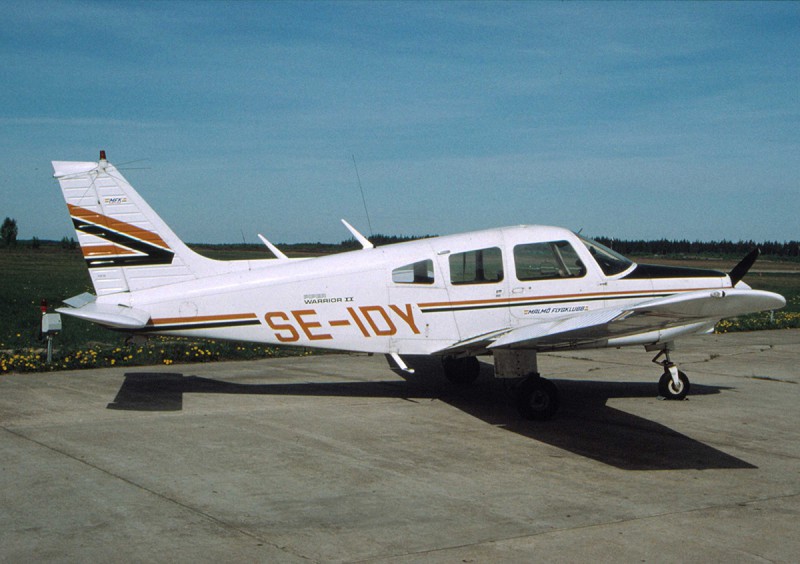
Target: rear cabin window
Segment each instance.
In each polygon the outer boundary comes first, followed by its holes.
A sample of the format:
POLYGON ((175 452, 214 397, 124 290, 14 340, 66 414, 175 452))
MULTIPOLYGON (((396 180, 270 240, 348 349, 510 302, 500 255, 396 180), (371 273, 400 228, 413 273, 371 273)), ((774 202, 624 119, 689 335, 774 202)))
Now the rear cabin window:
POLYGON ((453 285, 478 284, 495 283, 503 280, 502 252, 498 247, 489 248, 453 254, 449 255, 450 280, 453 285))
POLYGON ((567 278, 577 278, 585 276, 586 270, 582 262, 571 245, 565 241, 536 243, 518 245, 514 247, 514 254, 515 268, 517 279, 521 281, 567 278))
POLYGON ((400 284, 434 284, 434 273, 432 260, 424 260, 409 264, 396 268, 392 272, 392 282, 400 284))

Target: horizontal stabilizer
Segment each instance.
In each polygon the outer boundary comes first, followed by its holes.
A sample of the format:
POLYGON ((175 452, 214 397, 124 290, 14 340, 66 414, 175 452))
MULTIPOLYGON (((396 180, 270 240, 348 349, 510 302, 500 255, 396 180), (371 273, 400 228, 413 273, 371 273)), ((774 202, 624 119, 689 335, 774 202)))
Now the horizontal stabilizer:
MULTIPOLYGON (((59 313, 100 324, 111 328, 129 330, 144 328, 150 320, 149 312, 120 305, 108 304, 102 304, 92 301, 78 307, 62 307, 56 309, 59 313)), ((84 294, 71 299, 64 303, 75 302, 88 294, 84 294)))
POLYGON ((71 298, 64 300, 65 304, 73 308, 79 308, 89 303, 96 301, 96 296, 90 293, 86 292, 79 295, 71 297, 71 298))

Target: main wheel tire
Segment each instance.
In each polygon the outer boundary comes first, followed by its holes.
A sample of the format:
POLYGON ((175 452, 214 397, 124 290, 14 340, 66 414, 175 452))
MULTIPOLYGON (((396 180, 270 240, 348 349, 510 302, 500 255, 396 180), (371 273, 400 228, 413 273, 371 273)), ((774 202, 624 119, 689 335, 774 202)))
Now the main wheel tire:
POLYGON ((474 383, 480 375, 480 363, 476 357, 470 357, 454 358, 450 357, 443 360, 443 366, 445 375, 449 381, 457 385, 465 386, 474 383))
POLYGON ((556 386, 548 380, 538 377, 527 378, 517 389, 517 407, 520 414, 523 418, 530 420, 542 421, 550 419, 557 411, 560 404, 558 391, 556 386))
POLYGON ((661 377, 658 385, 659 395, 664 398, 670 400, 683 400, 688 394, 690 387, 690 383, 688 378, 684 372, 678 370, 679 385, 676 386, 669 371, 667 369, 661 377))

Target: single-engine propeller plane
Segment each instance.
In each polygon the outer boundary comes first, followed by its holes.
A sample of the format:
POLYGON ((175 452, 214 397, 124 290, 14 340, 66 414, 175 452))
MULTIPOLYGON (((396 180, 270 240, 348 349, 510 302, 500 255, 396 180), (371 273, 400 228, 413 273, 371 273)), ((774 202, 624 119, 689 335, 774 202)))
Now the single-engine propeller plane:
POLYGON ((778 294, 751 289, 742 279, 759 255, 756 249, 729 272, 638 264, 592 240, 563 228, 533 225, 508 227, 411 241, 376 248, 350 225, 343 222, 364 248, 341 254, 308 259, 290 259, 260 234, 275 259, 219 261, 200 256, 185 245, 101 152, 99 162, 53 162, 54 176, 59 180, 95 290, 66 300, 59 312, 131 334, 183 336, 388 354, 400 369, 410 371, 402 355, 434 355, 441 357, 447 378, 462 385, 476 380, 479 372, 478 355, 493 355, 495 377, 516 380, 516 403, 523 418, 545 420, 555 413, 559 404, 557 388, 537 372, 537 354, 542 351, 639 345, 659 354, 652 360, 663 367, 657 390, 666 399, 683 399, 691 383, 669 356, 676 338, 711 331, 719 319, 783 307, 786 300, 778 294))

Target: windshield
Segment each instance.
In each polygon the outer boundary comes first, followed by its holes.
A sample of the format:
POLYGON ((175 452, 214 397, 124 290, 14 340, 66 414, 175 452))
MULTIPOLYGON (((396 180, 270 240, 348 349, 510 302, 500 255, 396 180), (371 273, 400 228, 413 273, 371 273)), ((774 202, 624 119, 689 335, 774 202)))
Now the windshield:
POLYGON ((580 239, 587 248, 599 266, 607 276, 611 276, 619 274, 629 269, 634 263, 630 260, 609 248, 591 239, 578 235, 580 239))

